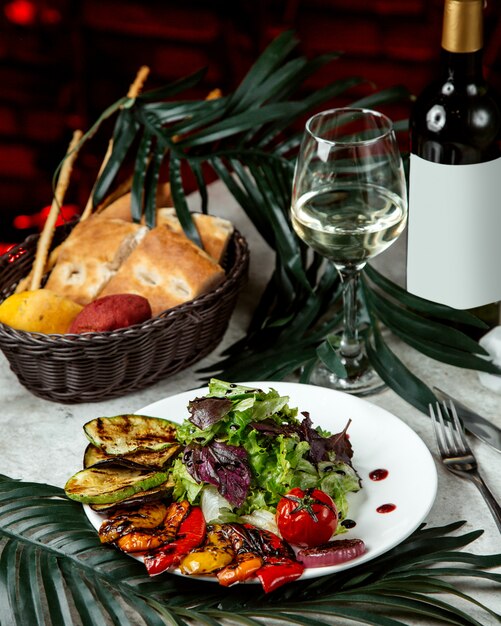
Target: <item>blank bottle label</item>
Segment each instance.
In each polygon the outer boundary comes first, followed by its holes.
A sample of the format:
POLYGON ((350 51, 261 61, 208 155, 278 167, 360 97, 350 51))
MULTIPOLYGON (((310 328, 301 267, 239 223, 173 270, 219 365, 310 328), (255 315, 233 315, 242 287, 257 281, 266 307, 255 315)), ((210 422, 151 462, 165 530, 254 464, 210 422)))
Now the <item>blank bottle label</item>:
POLYGON ((468 165, 446 165, 431 162, 412 154, 410 162, 407 273, 407 288, 409 292, 429 300, 459 309, 472 308, 501 300, 501 158, 484 163, 468 165))

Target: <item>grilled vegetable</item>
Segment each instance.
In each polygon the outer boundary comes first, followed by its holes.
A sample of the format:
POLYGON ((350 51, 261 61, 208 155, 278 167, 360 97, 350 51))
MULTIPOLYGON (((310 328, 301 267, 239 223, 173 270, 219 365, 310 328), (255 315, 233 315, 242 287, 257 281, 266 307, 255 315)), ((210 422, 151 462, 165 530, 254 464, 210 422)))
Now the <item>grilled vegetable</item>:
POLYGON ((123 535, 117 539, 116 544, 121 550, 127 553, 143 553, 160 547, 174 541, 181 523, 188 513, 191 508, 187 500, 170 504, 163 519, 157 527, 148 530, 146 529, 134 530, 123 535))
POLYGON ((264 557, 265 561, 269 558, 280 557, 290 559, 294 559, 294 552, 290 545, 273 533, 266 530, 257 528, 250 524, 231 524, 239 533, 245 533, 246 539, 249 543, 252 552, 254 552, 264 557))
POLYGON ((304 571, 304 565, 295 560, 282 557, 268 557, 265 563, 261 568, 257 570, 256 575, 259 579, 264 589, 265 593, 269 593, 283 585, 298 579, 304 571))
POLYGON ((254 574, 263 566, 263 559, 254 553, 250 552, 242 552, 236 556, 235 560, 229 565, 225 567, 217 573, 218 582, 223 586, 229 586, 238 582, 242 582, 254 576, 254 574))
POLYGON ((224 530, 224 525, 219 524, 215 524, 208 527, 207 532, 207 538, 205 544, 199 548, 193 550, 183 557, 180 563, 180 569, 183 574, 190 575, 200 575, 212 573, 228 565, 233 561, 235 554, 230 540, 224 530))
POLYGON ((129 498, 134 494, 155 487, 167 481, 169 472, 146 472, 134 469, 120 468, 96 468, 84 469, 72 476, 67 482, 65 486, 66 495, 70 498, 83 503, 100 504, 114 503, 129 498))
POLYGON ((89 444, 86 449, 84 455, 84 468, 109 465, 116 465, 140 469, 163 469, 168 466, 180 450, 179 444, 171 442, 168 446, 160 450, 137 450, 128 454, 118 455, 109 454, 102 449, 93 444, 89 444))
POLYGON ((168 508, 167 505, 161 502, 150 502, 142 505, 133 511, 120 509, 111 515, 102 523, 98 533, 102 543, 110 543, 115 541, 120 537, 135 530, 153 529, 160 526, 166 516, 168 508))
POLYGON ((336 565, 353 559, 364 554, 366 550, 365 543, 360 539, 353 538, 353 539, 336 540, 314 547, 300 550, 297 555, 298 560, 302 562, 307 567, 320 567, 336 565))
POLYGON ((176 539, 171 543, 149 554, 145 555, 144 562, 149 575, 154 575, 159 574, 171 567, 177 566, 183 557, 193 549, 198 547, 205 538, 206 530, 206 525, 204 517, 200 507, 192 507, 188 515, 181 523, 177 532, 176 539))
POLYGON ((104 450, 107 454, 118 455, 124 455, 137 450, 161 450, 176 441, 176 425, 168 420, 146 416, 126 414, 112 417, 102 417, 91 420, 84 425, 85 434, 91 443, 104 450))
POLYGON ((103 504, 90 504, 90 508, 97 512, 105 514, 111 513, 117 510, 118 508, 127 510, 148 502, 157 501, 170 495, 174 486, 174 482, 169 479, 168 480, 155 487, 145 491, 140 491, 125 499, 116 502, 103 504))

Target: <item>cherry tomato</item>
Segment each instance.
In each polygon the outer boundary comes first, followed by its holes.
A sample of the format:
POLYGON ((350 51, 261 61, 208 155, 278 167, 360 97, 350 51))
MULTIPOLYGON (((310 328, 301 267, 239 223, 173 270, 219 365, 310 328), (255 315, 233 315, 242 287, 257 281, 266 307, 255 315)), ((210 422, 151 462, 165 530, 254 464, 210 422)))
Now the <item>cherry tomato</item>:
POLYGON ((291 544, 303 547, 313 547, 329 541, 337 528, 338 520, 338 513, 336 505, 330 496, 321 490, 317 489, 303 490, 299 488, 294 488, 281 498, 277 506, 276 519, 279 531, 284 539, 291 544))

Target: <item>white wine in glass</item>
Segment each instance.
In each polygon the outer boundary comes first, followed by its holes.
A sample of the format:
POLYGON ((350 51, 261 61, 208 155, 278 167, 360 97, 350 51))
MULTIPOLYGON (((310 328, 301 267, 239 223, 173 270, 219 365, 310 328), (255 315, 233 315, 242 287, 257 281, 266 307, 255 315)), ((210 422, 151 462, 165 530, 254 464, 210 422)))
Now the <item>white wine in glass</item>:
POLYGON ((406 190, 402 163, 391 121, 381 113, 365 109, 339 108, 319 113, 308 120, 295 169, 291 210, 293 226, 298 235, 307 245, 334 264, 340 275, 343 285, 344 321, 339 350, 339 357, 347 372, 347 377, 339 377, 322 364, 318 364, 311 377, 311 382, 360 395, 372 393, 382 388, 384 384, 371 367, 358 331, 357 320, 357 286, 360 271, 368 260, 382 252, 396 240, 405 227, 407 215, 406 190))

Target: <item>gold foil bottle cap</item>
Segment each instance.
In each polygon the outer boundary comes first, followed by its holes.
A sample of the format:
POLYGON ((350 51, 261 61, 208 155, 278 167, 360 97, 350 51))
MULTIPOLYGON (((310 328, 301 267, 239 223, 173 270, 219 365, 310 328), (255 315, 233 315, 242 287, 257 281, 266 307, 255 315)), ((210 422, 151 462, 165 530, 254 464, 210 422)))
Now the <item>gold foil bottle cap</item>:
POLYGON ((464 53, 475 52, 483 47, 483 0, 445 0, 442 39, 442 48, 450 52, 457 53, 464 53))

